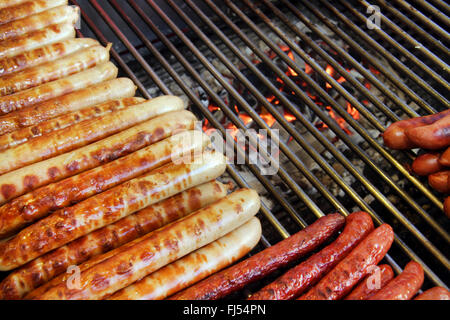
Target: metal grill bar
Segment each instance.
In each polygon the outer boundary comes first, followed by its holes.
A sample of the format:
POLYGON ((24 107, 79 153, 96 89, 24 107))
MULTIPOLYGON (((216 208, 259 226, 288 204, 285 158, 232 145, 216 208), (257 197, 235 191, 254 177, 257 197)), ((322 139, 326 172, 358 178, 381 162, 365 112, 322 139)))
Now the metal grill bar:
MULTIPOLYGON (((417 253, 433 256, 443 268, 450 269, 450 262, 420 230, 358 169, 354 168, 350 160, 309 120, 304 117, 296 105, 286 98, 270 80, 239 49, 232 38, 221 30, 226 28, 241 41, 282 80, 309 109, 329 127, 343 142, 351 150, 417 214, 447 245, 450 241, 447 231, 385 172, 326 114, 293 80, 247 37, 240 27, 244 26, 260 39, 325 101, 379 154, 437 208, 442 209, 442 202, 417 179, 408 172, 390 151, 386 151, 341 105, 311 78, 248 17, 249 13, 277 35, 281 43, 285 43, 309 65, 346 100, 352 104, 369 122, 376 129, 382 133, 386 126, 378 119, 348 90, 327 73, 257 6, 249 0, 244 0, 247 12, 228 0, 224 8, 208 0, 204 1, 223 25, 219 26, 215 20, 192 0, 183 1, 207 28, 209 34, 188 14, 186 5, 180 6, 179 1, 167 0, 170 7, 189 28, 191 34, 180 28, 156 2, 147 0, 148 8, 140 1, 128 0, 126 4, 113 0, 109 3, 140 40, 143 46, 172 79, 163 81, 139 51, 131 43, 127 34, 122 31, 104 8, 95 0, 88 1, 161 91, 167 94, 171 93, 167 81, 174 81, 215 129, 221 132, 224 137, 230 138, 225 128, 202 102, 192 88, 185 83, 179 72, 168 61, 162 50, 155 47, 142 27, 127 15, 125 8, 128 4, 176 59, 186 73, 202 88, 236 128, 245 130, 247 127, 230 106, 202 77, 197 69, 201 67, 214 77, 258 128, 266 129, 270 137, 277 141, 272 129, 241 95, 222 75, 209 60, 209 53, 226 67, 231 73, 276 120, 279 124, 302 149, 344 192, 355 205, 371 214, 378 225, 385 220, 363 198, 352 186, 346 184, 334 168, 296 129, 249 79, 228 57, 221 49, 223 44, 253 74, 306 129, 378 202, 383 208, 387 209, 425 251, 414 251, 396 232, 395 247, 406 256, 421 263, 429 280, 436 285, 447 286, 429 265, 422 260, 417 253), (149 8, 169 27, 174 36, 168 38, 149 17, 149 8), (198 65, 194 66, 179 48, 186 48, 198 65), (194 41, 200 41, 207 47, 206 51, 200 50, 194 41), (230 13, 237 18, 240 28, 230 17, 230 13)), ((371 73, 366 68, 319 30, 290 1, 280 0, 286 7, 280 11, 275 3, 263 0, 264 6, 288 28, 326 61, 360 93, 391 120, 399 120, 399 116, 382 101, 355 79, 331 56, 291 23, 286 15, 286 8, 297 17, 371 83, 404 114, 411 116, 419 115, 408 104, 371 73)), ((309 224, 288 198, 280 193, 272 181, 263 175, 233 139, 227 139, 234 151, 245 159, 246 166, 282 209, 301 229, 309 224)), ((279 141, 281 152, 331 206, 344 215, 350 213, 346 205, 337 199, 284 141, 279 141)), ((318 205, 299 185, 291 176, 283 163, 277 175, 314 217, 322 217, 324 205, 318 205)), ((449 102, 427 82, 392 55, 386 59, 429 94, 437 102, 449 102)), ((386 78, 427 113, 437 112, 434 105, 416 93, 395 75, 387 73, 386 78)), ((274 212, 264 202, 261 212, 276 232, 283 238, 290 236, 287 227, 280 219, 279 212, 274 212)), ((340 37, 383 73, 377 62, 340 28, 333 26, 332 30, 340 37)), ((226 170, 240 187, 250 187, 235 165, 229 162, 226 170)), ((100 28, 90 24, 84 13, 84 18, 102 43, 107 42, 100 28)), ((320 20, 326 19, 319 10, 305 1, 304 5, 320 20)), ((397 272, 401 271, 396 256, 386 258, 397 272)), ((370 44, 373 49, 378 50, 372 43, 383 47, 367 35, 362 39, 370 44)), ((259 147, 259 140, 249 135, 248 140, 251 146, 259 147)), ((116 53, 125 72, 132 71, 116 53)), ((277 161, 264 151, 262 157, 269 161, 277 161)), ((261 240, 264 246, 272 245, 266 236, 261 240)), ((351 21, 343 15, 337 17, 345 24, 351 21)), ((424 64, 419 70, 425 75, 428 67, 424 64)), ((358 27, 354 26, 350 29, 359 35, 358 27)), ((135 78, 140 89, 145 87, 135 78)), ((431 45, 438 47, 430 37, 431 45)), ((430 59, 439 66, 438 60, 430 59)), ((412 30, 419 30, 417 25, 412 30)))

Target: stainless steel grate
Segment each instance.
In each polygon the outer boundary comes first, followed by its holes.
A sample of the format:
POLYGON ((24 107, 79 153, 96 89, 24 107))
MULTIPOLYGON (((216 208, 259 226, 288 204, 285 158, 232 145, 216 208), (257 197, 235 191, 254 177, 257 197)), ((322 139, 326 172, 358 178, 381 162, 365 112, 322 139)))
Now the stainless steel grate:
MULTIPOLYGON (((389 222, 396 232, 395 244, 386 258, 397 272, 411 258, 424 266, 428 284, 446 286, 450 264, 448 257, 450 239, 448 222, 442 212, 443 205, 440 196, 432 192, 424 182, 410 173, 405 165, 414 156, 414 152, 399 152, 385 149, 379 136, 390 122, 404 118, 430 114, 449 108, 449 35, 445 30, 450 23, 448 5, 440 1, 359 1, 319 1, 314 4, 308 1, 205 1, 71 0, 72 4, 81 6, 83 19, 79 36, 94 36, 103 43, 114 42, 112 56, 123 74, 135 81, 141 95, 147 98, 159 94, 183 94, 192 102, 191 109, 225 137, 230 137, 227 128, 232 127, 244 130, 249 127, 267 130, 269 138, 276 139, 273 122, 289 139, 279 139, 281 164, 276 177, 263 176, 258 167, 250 162, 244 151, 235 142, 232 148, 246 159, 246 168, 230 163, 226 171, 236 183, 243 187, 258 184, 265 196, 261 211, 264 220, 263 245, 269 246, 325 214, 336 210, 345 215, 357 209, 367 211, 377 223, 389 222), (378 17, 382 28, 369 28, 367 10, 370 5, 373 10, 380 9, 378 17), (215 113, 218 108, 223 116, 220 120, 215 113)), ((250 136, 248 144, 258 146, 259 140, 250 136)), ((272 154, 262 154, 268 161, 275 161, 272 154)))

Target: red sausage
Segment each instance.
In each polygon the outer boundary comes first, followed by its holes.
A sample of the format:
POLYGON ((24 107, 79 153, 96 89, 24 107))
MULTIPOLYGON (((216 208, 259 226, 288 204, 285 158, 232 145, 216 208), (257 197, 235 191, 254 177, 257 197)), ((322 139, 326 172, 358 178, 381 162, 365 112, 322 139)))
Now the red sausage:
POLYGON ((398 121, 390 125, 385 131, 382 135, 386 146, 392 149, 409 149, 414 148, 418 146, 414 142, 410 140, 405 131, 410 128, 414 128, 429 125, 437 121, 450 114, 450 109, 442 112, 435 114, 427 116, 398 121))
POLYGON ((444 201, 444 211, 447 217, 450 218, 450 196, 448 197, 446 197, 444 201))
POLYGON ((450 191, 449 187, 448 186, 448 177, 450 173, 450 170, 444 170, 446 171, 442 171, 429 175, 428 178, 428 182, 431 187, 435 190, 442 193, 449 193, 450 191))
POLYGON ((392 280, 383 288, 370 298, 369 300, 410 300, 419 290, 423 283, 424 279, 424 272, 422 267, 418 262, 410 261, 406 266, 402 273, 398 276, 392 280))
POLYGON ((274 245, 231 267, 213 275, 171 297, 170 300, 209 300, 218 299, 242 288, 246 285, 263 277, 312 251, 329 238, 343 226, 345 219, 339 214, 331 214, 321 218, 306 228, 286 239, 274 245))
POLYGON ((439 159, 439 163, 443 166, 450 166, 450 147, 448 147, 442 154, 439 159))
POLYGON ((344 300, 367 300, 382 288, 390 281, 394 278, 394 273, 392 269, 389 265, 384 264, 374 268, 374 272, 366 277, 344 300), (375 280, 375 285, 370 281, 375 280))
POLYGON ((328 274, 322 278, 320 282, 308 292, 299 299, 302 300, 337 300, 343 297, 364 277, 368 274, 373 267, 381 261, 391 246, 394 239, 394 233, 390 225, 384 224, 373 231, 334 268, 328 274))
POLYGON ((414 300, 450 300, 450 291, 442 287, 435 287, 428 290, 417 296, 414 300))
POLYGON ((419 147, 426 149, 432 149, 434 150, 447 147, 450 145, 450 114, 437 121, 429 125, 418 127, 409 128, 405 130, 405 134, 412 143, 419 147))
POLYGON ((440 158, 441 154, 437 152, 431 153, 426 153, 419 156, 413 161, 412 165, 412 169, 414 173, 420 176, 427 176, 437 172, 443 170, 443 166, 440 162, 440 158))
POLYGON ((293 268, 279 278, 251 296, 248 300, 285 300, 294 298, 302 293, 317 281, 341 260, 364 238, 373 230, 374 226, 371 218, 367 212, 355 212, 347 217, 345 228, 338 238, 334 242, 317 253, 304 262, 293 268))

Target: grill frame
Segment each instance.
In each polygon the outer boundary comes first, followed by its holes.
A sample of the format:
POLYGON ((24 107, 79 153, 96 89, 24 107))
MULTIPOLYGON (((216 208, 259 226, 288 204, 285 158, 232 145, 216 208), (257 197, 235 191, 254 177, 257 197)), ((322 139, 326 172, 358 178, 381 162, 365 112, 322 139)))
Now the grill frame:
MULTIPOLYGON (((442 201, 400 163, 392 152, 381 145, 347 113, 342 106, 312 79, 251 21, 249 14, 261 20, 350 103, 381 133, 385 128, 364 105, 328 74, 293 42, 250 0, 244 0, 245 11, 229 0, 218 5, 209 0, 203 1, 201 9, 195 1, 187 0, 182 2, 184 8, 180 9, 180 1, 167 0, 173 11, 206 46, 230 71, 235 77, 248 86, 261 104, 266 108, 305 151, 361 209, 370 213, 377 226, 384 221, 352 186, 348 186, 334 169, 271 104, 233 64, 195 22, 190 23, 190 17, 182 11, 188 7, 235 56, 267 86, 285 108, 290 111, 339 162, 413 235, 444 268, 450 271, 450 261, 399 209, 358 170, 353 167, 350 160, 340 151, 311 123, 301 115, 296 107, 240 52, 238 48, 204 10, 204 5, 244 42, 263 62, 273 65, 272 69, 334 133, 393 189, 442 239, 448 245, 450 241, 449 233, 407 193, 397 186, 387 173, 380 169, 360 147, 354 144, 345 132, 280 69, 272 63, 265 53, 254 45, 239 28, 234 20, 244 23, 290 67, 296 72, 363 138, 410 183, 416 187, 436 208, 442 210, 442 201), (234 15, 232 20, 226 13, 234 15)), ((227 91, 260 128, 268 130, 269 136, 275 138, 271 129, 260 116, 231 85, 221 78, 221 74, 170 17, 162 11, 156 1, 145 1, 146 7, 166 23, 172 34, 162 32, 135 0, 127 0, 126 5, 134 10, 168 52, 174 55, 186 71, 221 109, 236 127, 245 130, 246 126, 236 114, 208 84, 178 49, 174 43, 178 42, 189 49, 199 62, 227 91)), ((135 82, 141 95, 146 98, 152 98, 145 86, 128 65, 123 56, 130 54, 145 72, 150 80, 165 94, 171 94, 171 90, 108 13, 96 0, 82 1, 71 0, 71 4, 81 6, 82 20, 104 46, 109 40, 82 7, 89 3, 129 52, 123 52, 112 49, 111 55, 123 73, 135 82)), ((223 126, 204 105, 171 64, 163 55, 158 43, 149 40, 146 34, 127 14, 117 0, 111 0, 110 5, 131 30, 156 61, 189 98, 193 105, 211 125, 233 141, 223 126)), ((338 212, 348 216, 349 211, 318 179, 289 147, 280 141, 280 150, 330 204, 338 212)), ((245 159, 247 167, 290 217, 302 228, 309 225, 292 204, 280 194, 268 178, 260 174, 258 168, 250 163, 247 155, 234 143, 232 148, 245 159)), ((342 50, 341 54, 374 85, 399 106, 408 117, 419 115, 356 60, 342 50)), ((385 58, 402 72, 407 78, 421 87, 435 101, 449 105, 448 100, 388 51, 385 58)), ((332 57, 322 50, 324 59, 332 65, 350 83, 360 89, 377 108, 393 121, 401 119, 340 66, 332 57)), ((296 196, 317 218, 325 214, 284 168, 280 167, 279 175, 296 196)), ((406 256, 421 263, 431 284, 447 287, 446 283, 419 256, 403 239, 396 234, 395 245, 406 256)), ((395 75, 378 68, 390 80, 395 81, 399 89, 420 107, 423 116, 438 111, 395 75)), ((351 19, 324 0, 320 0, 321 4, 338 18, 340 22, 375 48, 384 47, 357 26, 351 27, 351 19)), ((298 1, 353 48, 359 48, 359 44, 340 28, 335 26, 315 7, 306 1, 298 1)), ((282 239, 291 234, 264 202, 260 212, 282 239)), ((229 163, 226 171, 241 188, 250 186, 240 174, 235 164, 229 163)), ((290 28, 289 22, 271 1, 262 0, 260 5, 269 9, 290 28)), ((300 20, 312 29, 313 24, 308 25, 308 19, 287 0, 279 0, 300 20)), ((291 30, 320 54, 321 50, 308 36, 292 26, 291 30)), ((425 10, 431 10, 433 17, 442 22, 441 11, 423 0, 425 10)), ((389 255, 385 258, 397 273, 402 271, 396 258, 389 255)), ((360 19, 362 14, 345 0, 336 1, 355 14, 360 19)), ((411 10, 423 24, 432 21, 420 12, 411 10)), ((361 48, 362 55, 374 66, 380 64, 361 48)), ((324 34, 316 30, 315 34, 326 42, 334 42, 324 34)), ((450 92, 450 85, 438 77, 433 78, 450 92)), ((397 42, 392 42, 400 52, 412 54, 397 42)), ((359 10, 364 9, 368 3, 364 0, 356 2, 359 10)), ((267 247, 273 244, 263 235, 262 244, 267 247)), ((382 29, 378 35, 383 39, 388 39, 389 35, 382 29)), ((439 34, 438 24, 433 21, 431 29, 439 34)), ((438 49, 434 38, 423 38, 438 49)), ((258 146, 258 140, 250 138, 248 143, 258 146)), ((375 0, 383 8, 387 6, 384 0, 375 0)), ((422 71, 430 73, 426 64, 422 63, 422 71)), ((410 159, 415 155, 411 152, 404 153, 410 159)), ((399 16, 400 11, 396 9, 390 13, 399 16)), ((382 23, 390 20, 382 14, 382 23)), ((440 63, 430 55, 432 63, 440 63)), ((78 36, 84 36, 79 29, 78 36)), ((399 18, 404 22, 407 18, 399 18)))

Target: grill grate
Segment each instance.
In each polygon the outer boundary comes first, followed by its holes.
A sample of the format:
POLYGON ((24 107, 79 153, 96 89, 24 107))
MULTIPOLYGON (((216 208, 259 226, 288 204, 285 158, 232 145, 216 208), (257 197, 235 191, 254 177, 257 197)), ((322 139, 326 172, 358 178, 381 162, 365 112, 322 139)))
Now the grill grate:
MULTIPOLYGON (((256 183, 265 195, 261 211, 264 227, 262 245, 269 246, 331 211, 337 211, 345 215, 357 209, 367 211, 377 224, 389 222, 396 232, 395 244, 386 259, 398 273, 410 258, 424 265, 428 284, 446 286, 443 279, 448 279, 449 225, 442 212, 442 200, 429 189, 423 180, 411 175, 405 165, 414 155, 413 151, 399 152, 385 149, 379 136, 389 123, 403 118, 430 114, 449 108, 449 68, 445 61, 449 59, 448 5, 440 1, 373 1, 380 9, 381 28, 369 30, 367 26, 367 1, 321 1, 314 5, 307 1, 222 1, 157 1, 133 0, 121 1, 71 0, 72 4, 81 6, 82 22, 79 36, 93 36, 103 43, 113 42, 112 56, 123 74, 135 82, 141 95, 147 98, 160 94, 183 94, 192 102, 191 109, 232 142, 227 126, 209 107, 212 102, 233 127, 244 130, 249 126, 240 115, 246 115, 254 128, 267 130, 270 139, 278 139, 265 115, 270 115, 278 128, 290 138, 279 140, 281 162, 276 178, 263 175, 236 142, 231 146, 246 162, 245 167, 231 163, 227 165, 227 173, 240 187, 253 187, 256 183), (292 93, 288 97, 271 78, 277 79, 292 93), (361 116, 358 121, 349 112, 348 105, 361 116), (330 111, 345 123, 345 128, 330 116, 330 111), (308 188, 295 178, 296 172, 308 183, 308 188), (285 112, 296 118, 295 122, 285 117, 285 112), (338 192, 333 192, 327 181, 332 182, 338 192), (354 161, 364 163, 362 168, 355 166, 354 161), (353 183, 348 183, 344 176, 351 177, 353 183), (236 82, 246 89, 238 90, 236 82)), ((250 135, 248 143, 256 148, 262 142, 250 135)), ((261 152, 265 160, 276 161, 271 154, 261 152)))

